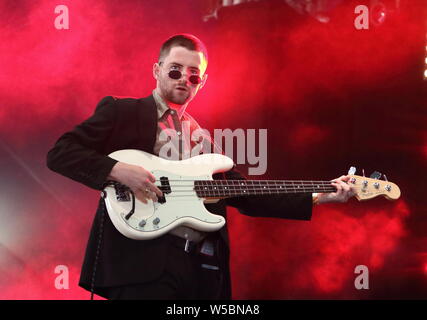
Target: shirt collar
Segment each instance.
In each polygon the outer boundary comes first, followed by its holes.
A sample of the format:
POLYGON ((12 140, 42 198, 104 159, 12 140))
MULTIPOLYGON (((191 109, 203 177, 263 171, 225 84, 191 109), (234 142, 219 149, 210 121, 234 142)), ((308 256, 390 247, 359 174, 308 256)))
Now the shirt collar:
MULTIPOLYGON (((169 109, 173 110, 174 109, 170 108, 160 95, 158 94, 156 89, 154 89, 152 93, 157 107, 157 112, 158 120, 163 116, 165 112, 169 109)), ((178 116, 181 121, 181 119, 184 113, 186 105, 183 105, 178 111, 178 116)))

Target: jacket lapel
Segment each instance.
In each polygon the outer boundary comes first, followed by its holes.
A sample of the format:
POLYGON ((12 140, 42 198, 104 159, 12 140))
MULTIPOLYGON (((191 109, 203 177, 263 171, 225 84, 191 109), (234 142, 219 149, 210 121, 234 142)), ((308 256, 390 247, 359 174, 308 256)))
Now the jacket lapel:
POLYGON ((138 128, 141 141, 142 149, 147 152, 153 153, 154 146, 156 138, 157 128, 157 108, 154 99, 152 95, 151 95, 145 98, 137 99, 137 104, 139 120, 139 128, 138 128))

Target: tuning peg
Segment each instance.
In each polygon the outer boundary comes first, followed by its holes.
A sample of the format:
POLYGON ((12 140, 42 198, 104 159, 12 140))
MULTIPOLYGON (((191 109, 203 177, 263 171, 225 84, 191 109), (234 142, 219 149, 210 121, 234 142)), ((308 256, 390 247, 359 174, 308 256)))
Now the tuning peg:
POLYGON ((365 177, 365 173, 363 168, 362 170, 362 174, 364 178, 365 177))
POLYGON ((348 171, 348 175, 354 175, 356 172, 356 167, 351 166, 349 170, 348 171))
POLYGON ((377 180, 381 178, 382 174, 380 172, 376 171, 374 171, 370 176, 370 178, 375 179, 377 180))
POLYGON ((388 180, 385 174, 383 175, 385 180, 385 181, 389 181, 388 180))

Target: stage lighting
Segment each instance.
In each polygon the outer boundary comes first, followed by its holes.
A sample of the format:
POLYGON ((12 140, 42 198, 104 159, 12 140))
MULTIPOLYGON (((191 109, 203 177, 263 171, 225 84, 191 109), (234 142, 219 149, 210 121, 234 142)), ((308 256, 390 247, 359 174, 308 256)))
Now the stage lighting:
POLYGON ((330 20, 329 13, 344 0, 284 0, 285 2, 300 14, 307 14, 311 16, 317 20, 322 23, 328 23, 330 20))
MULTIPOLYGON (((297 12, 302 15, 307 15, 311 16, 317 20, 322 23, 328 23, 330 20, 329 13, 337 6, 345 0, 282 0, 291 7, 297 12)), ((205 22, 213 18, 218 18, 218 13, 222 8, 239 5, 245 4, 251 2, 255 2, 268 1, 270 0, 204 0, 202 3, 203 19, 205 22)))
MULTIPOLYGON (((425 50, 424 71, 424 80, 427 81, 427 34, 426 32, 425 41, 426 41, 425 50)), ((426 24, 426 29, 427 27, 427 22, 426 24)))
POLYGON ((381 2, 378 2, 371 6, 370 13, 370 19, 371 23, 375 26, 378 26, 384 23, 388 14, 387 13, 387 9, 385 5, 381 2))
POLYGON ((400 4, 400 0, 370 0, 368 5, 370 13, 370 22, 373 27, 379 27, 385 23, 389 20, 393 19, 395 15, 399 13, 401 5, 400 4))
POLYGON ((218 19, 218 13, 221 8, 233 6, 238 5, 249 2, 254 2, 259 1, 261 0, 205 0, 202 2, 203 18, 204 23, 212 18, 218 19))

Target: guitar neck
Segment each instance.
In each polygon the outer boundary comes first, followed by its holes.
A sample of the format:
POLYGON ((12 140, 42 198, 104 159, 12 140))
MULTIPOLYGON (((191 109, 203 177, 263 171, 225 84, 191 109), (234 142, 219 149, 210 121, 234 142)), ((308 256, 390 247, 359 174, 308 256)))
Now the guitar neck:
POLYGON ((312 181, 290 180, 198 180, 194 182, 194 187, 196 192, 199 197, 208 198, 223 198, 250 195, 266 195, 292 193, 320 193, 335 192, 336 188, 332 186, 330 181, 312 181))

